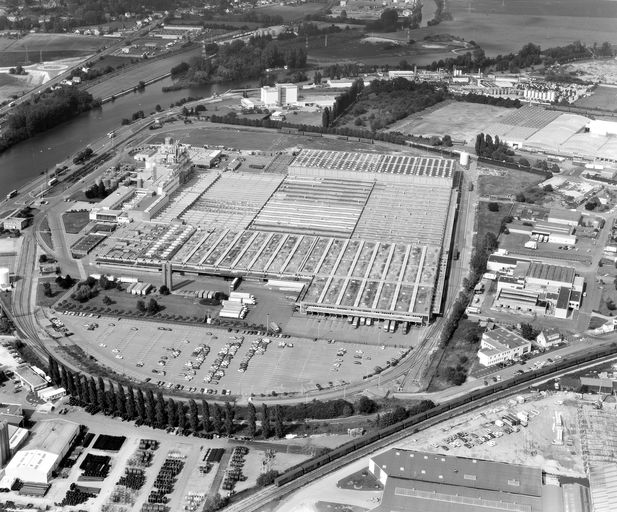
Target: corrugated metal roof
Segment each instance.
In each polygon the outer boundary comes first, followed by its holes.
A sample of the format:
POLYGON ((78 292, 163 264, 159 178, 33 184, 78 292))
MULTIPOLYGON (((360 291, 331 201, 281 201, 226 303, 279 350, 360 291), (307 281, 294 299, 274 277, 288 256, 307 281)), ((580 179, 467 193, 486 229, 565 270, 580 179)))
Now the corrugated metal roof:
POLYGON ((573 267, 568 267, 542 263, 540 262, 532 262, 527 273, 527 277, 542 280, 572 284, 575 276, 575 271, 573 267))
POLYGON ((394 449, 377 456, 372 459, 388 476, 409 480, 428 482, 478 489, 491 490, 539 497, 542 493, 542 469, 521 465, 421 452, 394 449))
POLYGON ((593 508, 594 512, 615 512, 615 508, 617 503, 617 464, 609 464, 597 467, 591 466, 589 478, 593 508))

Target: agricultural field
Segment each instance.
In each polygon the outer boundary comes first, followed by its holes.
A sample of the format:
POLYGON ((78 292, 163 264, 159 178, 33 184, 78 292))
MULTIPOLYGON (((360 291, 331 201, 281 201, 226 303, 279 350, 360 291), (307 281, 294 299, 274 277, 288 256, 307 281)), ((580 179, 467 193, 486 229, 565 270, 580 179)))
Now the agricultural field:
MULTIPOLYGON (((573 104, 577 107, 589 108, 593 109, 597 108, 599 109, 617 111, 617 88, 599 86, 594 91, 592 95, 578 100, 573 104)), ((617 65, 616 67, 616 74, 617 72, 617 65)))
POLYGON ((477 134, 482 132, 484 128, 511 113, 511 109, 494 106, 452 101, 448 101, 409 116, 391 125, 387 130, 392 131, 398 131, 409 135, 438 136, 449 134, 454 141, 466 141, 466 145, 473 145, 477 134))

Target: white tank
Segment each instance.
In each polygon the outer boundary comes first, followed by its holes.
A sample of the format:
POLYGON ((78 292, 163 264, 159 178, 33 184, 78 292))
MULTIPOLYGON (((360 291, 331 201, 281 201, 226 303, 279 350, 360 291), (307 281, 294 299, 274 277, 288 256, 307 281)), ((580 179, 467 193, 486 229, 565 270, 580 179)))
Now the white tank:
POLYGON ((0 288, 9 288, 10 286, 10 273, 8 268, 4 267, 0 267, 0 288))
POLYGON ((467 167, 469 164, 469 153, 465 152, 460 152, 460 158, 459 162, 461 166, 467 167))

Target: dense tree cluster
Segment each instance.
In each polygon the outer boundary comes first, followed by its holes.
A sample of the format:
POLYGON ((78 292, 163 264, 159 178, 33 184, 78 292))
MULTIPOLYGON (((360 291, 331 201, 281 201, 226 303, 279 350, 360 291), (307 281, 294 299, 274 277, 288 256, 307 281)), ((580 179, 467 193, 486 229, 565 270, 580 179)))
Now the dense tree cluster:
POLYGON ((395 424, 406 419, 411 416, 425 412, 435 407, 435 404, 429 400, 422 400, 411 407, 405 408, 401 406, 397 406, 393 409, 385 414, 379 416, 377 423, 380 428, 387 427, 395 424))
POLYGON ((477 135, 475 146, 475 151, 478 156, 488 158, 499 161, 513 162, 515 160, 511 157, 515 154, 507 145, 501 141, 497 135, 493 140, 492 136, 481 133, 477 135))
POLYGON ((70 87, 64 87, 60 89, 43 94, 35 99, 20 104, 13 109, 0 138, 0 152, 17 143, 56 126, 75 117, 81 113, 100 106, 100 102, 93 99, 89 93, 70 87))
POLYGON ((269 35, 252 37, 247 44, 241 40, 235 40, 231 44, 217 47, 215 58, 204 60, 199 57, 192 58, 189 63, 182 63, 174 67, 171 71, 175 79, 187 84, 199 84, 222 81, 230 81, 260 77, 266 69, 286 66, 291 69, 302 68, 306 66, 306 49, 299 47, 285 48, 269 35))
POLYGON ((461 95, 456 97, 457 100, 472 103, 484 104, 498 106, 508 108, 518 108, 523 105, 518 98, 512 99, 510 98, 496 97, 472 93, 461 95))
MULTIPOLYGON (((404 78, 396 78, 392 80, 374 80, 369 87, 361 89, 356 94, 357 103, 350 112, 354 117, 363 116, 378 100, 380 107, 377 113, 373 112, 368 119, 371 131, 377 131, 411 114, 422 110, 442 101, 448 97, 447 87, 427 82, 410 81, 404 78)), ((349 103, 354 96, 350 93, 345 103, 349 103)), ((362 83, 361 78, 357 81, 362 83)), ((335 114, 334 119, 338 118, 335 114)))
POLYGON ((107 189, 102 181, 98 183, 95 183, 87 189, 84 193, 86 198, 90 199, 99 198, 101 199, 106 198, 110 191, 107 189))
POLYGON ((356 102, 364 87, 364 83, 362 79, 357 79, 348 90, 336 97, 334 104, 331 111, 327 108, 323 111, 328 113, 322 119, 322 124, 324 128, 331 126, 336 120, 340 116, 353 104, 356 102))
POLYGON ((366 24, 366 29, 370 31, 379 32, 395 32, 398 28, 398 13, 396 9, 392 8, 387 8, 382 11, 379 19, 366 24))

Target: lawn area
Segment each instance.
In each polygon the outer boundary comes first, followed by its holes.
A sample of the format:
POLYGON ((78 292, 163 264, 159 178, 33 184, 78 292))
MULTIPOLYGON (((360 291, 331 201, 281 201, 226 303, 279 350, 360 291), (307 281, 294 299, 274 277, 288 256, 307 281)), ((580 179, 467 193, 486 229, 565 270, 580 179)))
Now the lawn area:
POLYGON ((478 210, 476 228, 476 240, 483 240, 486 233, 491 232, 499 236, 502 219, 511 213, 513 205, 509 203, 499 203, 499 211, 493 212, 488 209, 489 202, 480 201, 478 206, 478 210))
POLYGON ((37 290, 37 295, 36 302, 38 306, 45 307, 52 307, 61 297, 66 291, 59 287, 55 282, 56 275, 48 277, 39 279, 37 290), (44 283, 50 283, 52 295, 49 297, 46 296, 44 292, 44 283))
POLYGON ((463 319, 459 323, 448 346, 443 351, 439 363, 427 390, 430 391, 437 391, 445 389, 462 382, 455 380, 460 378, 464 383, 464 378, 476 359, 477 352, 479 348, 479 341, 483 330, 478 323, 469 320, 463 319))
POLYGON ((69 234, 78 234, 88 225, 89 221, 89 213, 86 209, 82 211, 71 211, 64 213, 62 217, 64 225, 65 232, 69 234))
POLYGON ((53 244, 52 237, 50 229, 47 218, 44 218, 39 227, 39 231, 43 240, 47 246, 51 249, 53 249, 53 244))
POLYGON ((617 291, 616 287, 610 282, 603 286, 602 293, 599 308, 599 312, 604 315, 611 316, 615 316, 617 313, 617 291))
POLYGON ((585 97, 578 100, 574 103, 574 106, 588 108, 598 108, 608 110, 617 110, 617 90, 611 87, 598 86, 594 91, 591 96, 585 97))
POLYGON ((319 11, 327 8, 327 4, 314 2, 309 2, 305 3, 300 3, 297 5, 273 5, 257 8, 254 10, 258 14, 273 16, 281 16, 285 22, 295 20, 303 19, 306 15, 313 14, 319 11))
POLYGON ((542 176, 537 174, 515 170, 498 170, 499 175, 480 175, 479 180, 479 185, 480 195, 485 197, 494 196, 500 196, 514 194, 530 189, 546 179, 542 176))
POLYGON ((383 486, 379 480, 377 480, 366 468, 356 472, 344 478, 337 482, 337 487, 344 489, 355 490, 367 490, 372 491, 379 490, 383 490, 383 486))

